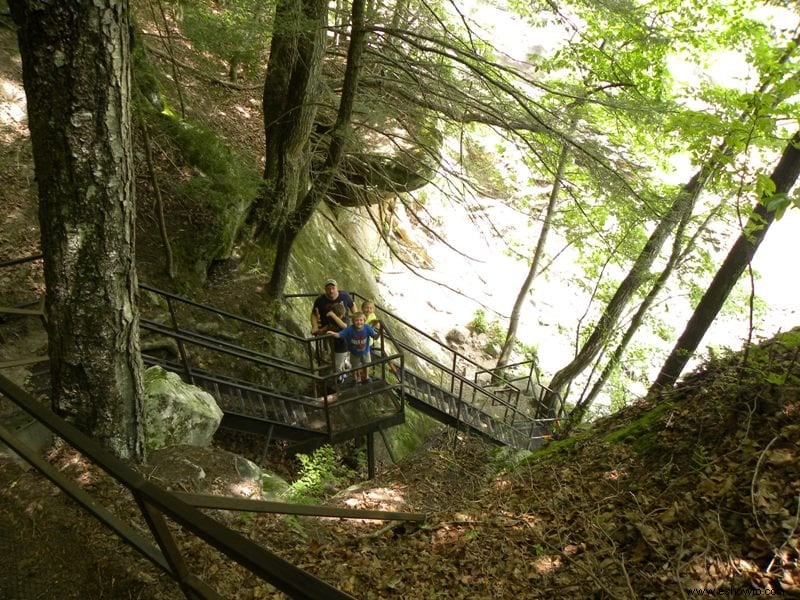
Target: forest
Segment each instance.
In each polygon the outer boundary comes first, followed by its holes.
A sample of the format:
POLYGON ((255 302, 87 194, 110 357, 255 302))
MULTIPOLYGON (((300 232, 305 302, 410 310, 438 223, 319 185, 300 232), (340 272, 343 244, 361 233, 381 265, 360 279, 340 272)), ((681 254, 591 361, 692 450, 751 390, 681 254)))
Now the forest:
MULTIPOLYGON (((752 260, 774 222, 800 207, 795 185, 800 168, 798 10, 792 4, 748 0, 554 3, 297 0, 110 0, 57 4, 12 0, 0 8, 3 36, 3 261, 41 253, 38 271, 1 278, 3 306, 14 306, 22 289, 42 291, 53 408, 123 459, 147 465, 142 324, 150 318, 137 286, 142 282, 307 336, 308 312, 293 296, 316 291, 333 275, 387 308, 404 304, 379 283, 400 267, 421 280, 419 290, 436 284, 431 248, 444 245, 468 263, 477 244, 452 233, 456 213, 498 244, 523 273, 501 311, 475 310, 466 335, 480 340, 476 353, 496 384, 524 362, 537 392, 527 419, 547 423, 549 443, 531 453, 498 452, 457 431, 439 430, 432 453, 393 465, 373 489, 395 490, 413 477, 408 506, 427 504, 436 524, 374 531, 265 517, 254 518, 301 564, 324 574, 344 556, 353 568, 334 584, 357 597, 509 597, 513 595, 615 598, 692 595, 693 589, 750 589, 772 594, 797 592, 797 419, 798 335, 792 329, 758 346, 758 323, 771 308, 760 299, 752 260), (525 327, 538 318, 550 287, 561 277, 581 309, 561 312, 556 323, 567 358, 555 368, 541 368, 547 347, 528 343, 525 327), (723 312, 741 322, 746 347, 699 357, 705 334, 723 312), (396 561, 402 552, 439 557, 428 571, 396 561), (510 225, 494 221, 490 205, 513 215, 510 225), (307 557, 288 540, 295 534, 311 547, 307 557), (488 567, 477 560, 482 549, 494 555, 488 567), (692 360, 702 362, 704 371, 685 374, 692 360), (22 99, 25 117, 16 117, 11 106, 22 99), (641 400, 625 390, 643 389, 641 400)), ((128 593, 140 586, 142 597, 171 597, 162 585, 129 572, 128 593)), ((223 579, 229 597, 272 597, 268 587, 236 590, 239 573, 223 579)), ((299 361, 300 354, 269 338, 264 351, 299 361)), ((363 488, 340 502, 373 497, 363 488)), ((469 300, 466 284, 448 302, 469 300)), ((330 480, 330 492, 342 492, 343 480, 330 480)))

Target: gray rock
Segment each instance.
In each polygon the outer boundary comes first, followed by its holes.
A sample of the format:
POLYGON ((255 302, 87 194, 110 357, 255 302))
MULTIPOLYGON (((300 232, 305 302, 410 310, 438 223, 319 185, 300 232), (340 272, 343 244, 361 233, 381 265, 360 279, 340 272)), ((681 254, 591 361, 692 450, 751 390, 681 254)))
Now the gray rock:
POLYGON ((447 341, 452 344, 465 344, 470 334, 469 330, 465 327, 457 326, 452 329, 447 333, 446 338, 447 341))
POLYGON ((495 359, 499 357, 502 349, 500 345, 494 342, 490 342, 485 345, 483 349, 486 354, 491 357, 495 359))
POLYGON ((198 387, 184 383, 177 374, 165 371, 162 367, 151 367, 145 371, 144 380, 145 384, 144 419, 147 452, 170 446, 184 444, 198 446, 208 446, 222 419, 223 413, 212 396, 198 387))

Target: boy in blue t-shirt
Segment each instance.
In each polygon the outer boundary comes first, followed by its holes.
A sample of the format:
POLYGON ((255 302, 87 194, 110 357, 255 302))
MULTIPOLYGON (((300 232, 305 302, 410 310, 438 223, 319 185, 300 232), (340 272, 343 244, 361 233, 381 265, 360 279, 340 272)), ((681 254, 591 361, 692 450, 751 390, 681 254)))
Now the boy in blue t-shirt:
POLYGON ((357 312, 352 315, 353 324, 337 332, 328 330, 328 334, 346 341, 350 355, 351 367, 355 369, 355 383, 369 383, 368 368, 371 361, 370 349, 371 339, 377 339, 379 334, 374 328, 366 324, 366 318, 363 312, 357 312))

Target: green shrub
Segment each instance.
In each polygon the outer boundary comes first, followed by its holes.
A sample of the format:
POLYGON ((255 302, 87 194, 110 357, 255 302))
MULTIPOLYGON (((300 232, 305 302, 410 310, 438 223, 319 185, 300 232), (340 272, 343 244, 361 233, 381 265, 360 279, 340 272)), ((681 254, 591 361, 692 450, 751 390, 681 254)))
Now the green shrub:
POLYGON ((313 503, 324 497, 328 487, 334 486, 349 478, 353 477, 353 472, 338 463, 336 453, 330 445, 325 445, 314 451, 311 456, 304 454, 298 454, 297 457, 301 464, 299 477, 290 487, 287 494, 293 501, 313 503))
POLYGON ((478 334, 486 333, 489 328, 489 324, 487 320, 485 310, 479 308, 476 310, 475 315, 469 326, 472 331, 478 334))

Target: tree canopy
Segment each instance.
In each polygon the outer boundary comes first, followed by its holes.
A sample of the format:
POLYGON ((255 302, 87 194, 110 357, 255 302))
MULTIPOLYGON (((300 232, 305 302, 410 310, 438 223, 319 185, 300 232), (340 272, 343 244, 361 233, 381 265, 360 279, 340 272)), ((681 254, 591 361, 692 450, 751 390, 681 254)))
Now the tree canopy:
MULTIPOLYGON (((209 254, 207 264, 230 257, 237 244, 267 247, 274 257, 267 292, 276 301, 285 293, 294 241, 323 202, 337 209, 368 213, 390 252, 400 257, 387 204, 400 203, 433 236, 447 241, 446 224, 433 224, 425 217, 425 196, 438 195, 467 210, 486 196, 506 202, 537 227, 531 239, 508 239, 509 250, 530 266, 512 309, 500 365, 525 352, 516 338, 523 313, 537 310, 528 300, 539 276, 569 248, 581 272, 573 283, 586 308, 563 326, 574 346, 573 359, 545 374, 549 389, 547 400, 554 415, 565 398, 584 415, 603 386, 614 377, 644 324, 668 339, 670 328, 655 310, 668 292, 699 300, 726 243, 719 234, 757 210, 773 163, 790 138, 797 113, 797 14, 784 6, 748 0, 719 0, 701 5, 681 0, 611 4, 577 0, 567 4, 513 2, 470 6, 413 0, 365 4, 357 0, 330 5, 313 0, 254 3, 250 0, 187 1, 135 4, 132 29, 144 52, 136 67, 137 88, 142 92, 137 111, 157 114, 176 141, 201 129, 181 95, 183 70, 222 86, 262 86, 264 162, 258 190, 244 167, 224 167, 224 149, 210 143, 185 151, 200 174, 180 178, 209 192, 197 201, 208 230, 226 230, 198 247, 209 254), (150 53, 169 62, 169 78, 148 73, 150 53), (197 58, 191 66, 175 57, 176 43, 197 58), (579 379, 584 391, 576 398, 572 386, 579 379), (519 27, 507 36, 502 28, 512 23, 519 27), (225 74, 207 72, 216 63, 225 74), (170 108, 175 94, 181 111, 170 108)), ((769 211, 774 215, 794 204, 791 185, 782 196, 770 197, 769 211)))
MULTIPOLYGON (((797 84, 796 15, 786 8, 748 0, 720 1, 701 6, 683 1, 610 5, 591 1, 565 5, 514 3, 499 8, 487 3, 481 10, 522 22, 532 38, 547 42, 528 45, 523 55, 504 42, 502 27, 481 23, 474 11, 454 4, 407 1, 367 6, 360 28, 350 16, 357 5, 339 4, 335 9, 310 2, 278 4, 262 30, 273 39, 264 89, 266 156, 263 187, 250 208, 249 227, 241 233, 279 249, 268 289, 275 298, 282 296, 292 241, 322 199, 341 207, 368 207, 388 201, 402 202, 413 215, 420 210, 419 193, 432 189, 467 208, 491 187, 533 221, 544 221, 540 237, 513 249, 522 259, 542 264, 556 259, 565 245, 575 249, 583 274, 576 282, 588 298, 585 314, 567 328, 574 330, 575 358, 551 375, 552 405, 569 393, 572 382, 591 366, 596 392, 575 400, 584 410, 621 361, 642 322, 666 332, 651 308, 674 285, 697 299, 714 268, 719 227, 731 220, 747 196, 758 195, 759 175, 792 133, 784 128, 795 117, 797 84), (498 170, 496 155, 513 155, 517 169, 498 170), (365 44, 356 73, 352 68, 353 44, 365 44), (485 149, 482 141, 490 131, 501 143, 485 149), (733 71, 723 74, 713 67, 724 62, 733 71), (332 163, 331 147, 342 154, 332 163)), ((504 362, 515 352, 518 319, 540 267, 535 267, 521 287, 505 343, 504 362)), ((244 4, 231 1, 205 14, 221 28, 244 4)), ((223 59, 244 42, 232 35, 216 49, 199 44, 223 59)), ((432 227, 429 233, 445 239, 447 233, 432 227)), ((397 243, 384 231, 389 247, 397 243)))

